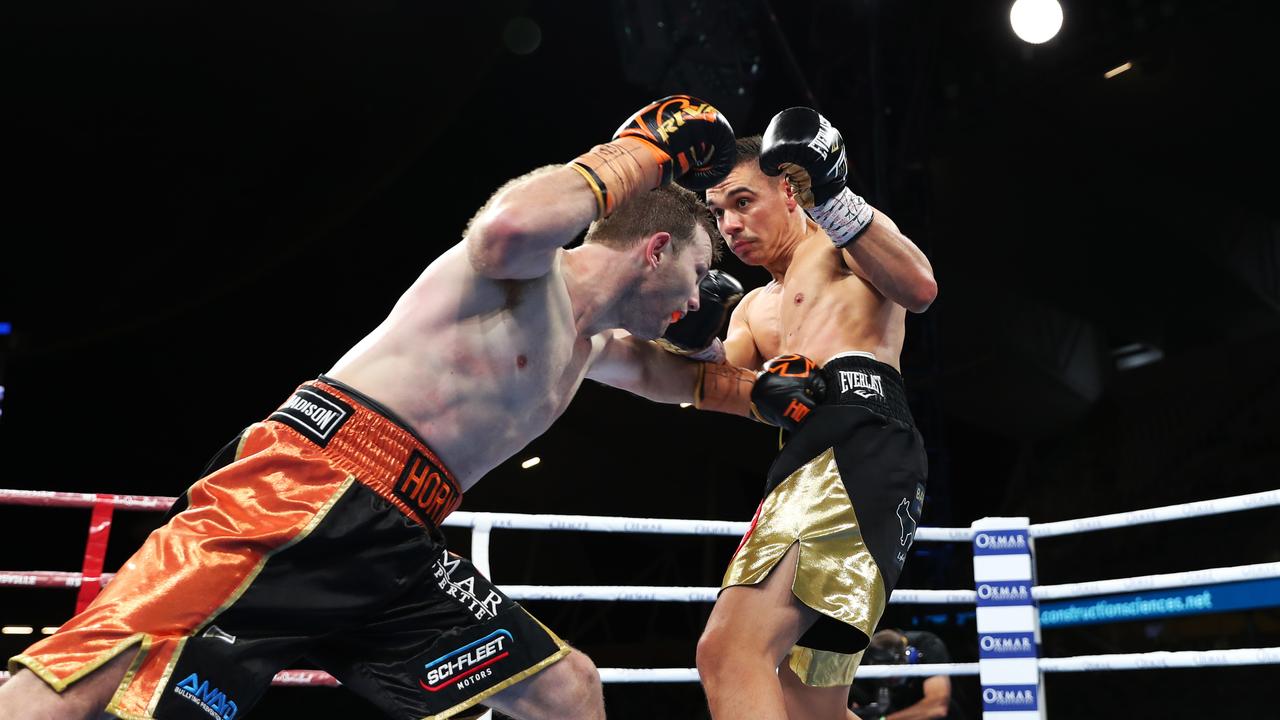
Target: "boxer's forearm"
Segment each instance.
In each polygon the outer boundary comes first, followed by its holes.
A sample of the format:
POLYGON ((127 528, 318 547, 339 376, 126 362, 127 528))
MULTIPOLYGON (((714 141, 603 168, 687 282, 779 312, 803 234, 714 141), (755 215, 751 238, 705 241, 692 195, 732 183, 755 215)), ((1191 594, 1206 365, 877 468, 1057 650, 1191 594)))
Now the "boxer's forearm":
POLYGON ((588 370, 587 377, 601 383, 624 390, 656 402, 669 403, 692 403, 697 385, 700 363, 661 349, 653 342, 640 340, 621 331, 614 331, 588 370))
POLYGON ((701 367, 695 394, 695 405, 701 410, 708 410, 758 419, 751 406, 751 393, 756 377, 756 371, 727 364, 715 364, 703 363, 701 367))
POLYGON ((924 312, 936 298, 937 288, 930 262, 915 244, 901 233, 897 227, 884 213, 877 211, 871 225, 855 240, 843 248, 848 263, 890 300, 916 313, 924 312))
POLYGON ((668 352, 652 342, 642 341, 617 330, 608 340, 588 371, 589 378, 657 402, 670 403, 694 403, 698 408, 753 418, 750 401, 751 388, 755 378, 755 371, 724 364, 699 362, 668 352))

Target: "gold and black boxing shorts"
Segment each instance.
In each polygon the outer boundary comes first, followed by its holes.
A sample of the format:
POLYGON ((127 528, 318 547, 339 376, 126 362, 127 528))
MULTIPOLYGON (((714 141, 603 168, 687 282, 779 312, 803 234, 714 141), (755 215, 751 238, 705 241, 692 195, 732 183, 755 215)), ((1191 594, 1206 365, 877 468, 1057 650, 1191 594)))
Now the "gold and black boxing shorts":
POLYGON ((829 360, 821 369, 828 388, 827 397, 791 436, 768 472, 764 499, 725 574, 722 587, 760 583, 793 545, 799 545, 798 565, 791 590, 799 600, 822 615, 790 653, 789 666, 807 685, 822 687, 848 685, 854 678, 859 662, 899 576, 922 513, 928 462, 921 437, 914 425, 899 372, 863 353, 844 353, 829 360))
MULTIPOLYGON (((448 552, 438 525, 462 500, 458 483, 427 445, 389 411, 350 387, 324 377, 300 386, 276 412, 245 430, 212 461, 204 474, 175 505, 165 525, 153 532, 88 609, 8 662, 11 670, 27 667, 59 693, 114 658, 127 653, 133 662, 106 710, 117 717, 174 720, 237 720, 261 698, 276 672, 305 657, 391 717, 450 718, 557 661, 570 652, 566 644, 493 585, 464 558, 448 552)), ((145 438, 163 438, 163 427, 144 433, 145 438)))

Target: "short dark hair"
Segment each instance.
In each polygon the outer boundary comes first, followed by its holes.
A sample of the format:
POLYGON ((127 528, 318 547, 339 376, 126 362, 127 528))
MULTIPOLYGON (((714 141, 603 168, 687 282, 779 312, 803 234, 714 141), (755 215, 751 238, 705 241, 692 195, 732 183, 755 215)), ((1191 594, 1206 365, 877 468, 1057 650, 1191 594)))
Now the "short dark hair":
POLYGON ((677 255, 694 242, 697 227, 701 226, 707 233, 712 245, 713 261, 719 257, 718 229, 709 211, 695 193, 672 184, 647 192, 642 192, 614 210, 608 217, 592 222, 583 241, 619 249, 629 247, 656 232, 665 231, 672 235, 671 246, 677 255))
POLYGON ((735 167, 739 166, 748 162, 758 162, 762 151, 762 135, 753 135, 755 136, 741 137, 736 139, 736 156, 735 167))

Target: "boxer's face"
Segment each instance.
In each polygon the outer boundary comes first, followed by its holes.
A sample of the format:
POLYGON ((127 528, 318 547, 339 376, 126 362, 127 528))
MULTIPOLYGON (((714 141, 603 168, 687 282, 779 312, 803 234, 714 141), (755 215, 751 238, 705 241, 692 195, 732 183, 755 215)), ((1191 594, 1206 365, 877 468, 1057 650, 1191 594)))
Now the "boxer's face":
POLYGON ((799 210, 787 189, 785 178, 771 178, 759 170, 758 163, 750 161, 739 164, 722 182, 706 191, 707 203, 716 219, 718 227, 731 251, 747 265, 763 265, 774 255, 778 239, 782 237, 793 211, 799 210))
POLYGON ((712 260, 711 242, 705 230, 699 225, 695 230, 695 241, 679 251, 673 251, 668 245, 654 269, 640 283, 633 302, 627 303, 626 330, 643 339, 656 339, 664 333, 676 314, 680 316, 699 308, 698 282, 709 272, 712 260))

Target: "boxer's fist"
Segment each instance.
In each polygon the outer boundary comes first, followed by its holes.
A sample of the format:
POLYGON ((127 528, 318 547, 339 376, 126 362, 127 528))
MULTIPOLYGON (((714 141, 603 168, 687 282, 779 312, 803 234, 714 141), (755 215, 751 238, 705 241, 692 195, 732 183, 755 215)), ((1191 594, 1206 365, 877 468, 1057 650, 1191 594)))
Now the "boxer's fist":
POLYGON ((827 120, 814 110, 797 106, 781 112, 772 119, 763 136, 760 163, 761 170, 771 176, 785 173, 797 201, 824 230, 837 248, 843 248, 871 225, 875 213, 867 202, 847 188, 847 160, 845 146, 840 134, 827 120))
POLYGON ((762 172, 771 176, 786 174, 802 207, 807 209, 824 203, 839 194, 847 185, 847 161, 844 143, 840 134, 823 116, 811 108, 795 107, 783 111, 774 116, 763 135, 760 165, 762 172))
POLYGON ((812 409, 822 402, 826 394, 826 384, 816 364, 809 358, 795 354, 777 356, 765 363, 752 388, 751 399, 753 412, 765 422, 792 431, 796 430, 812 409))
POLYGON ((708 103, 686 95, 673 95, 653 102, 633 115, 615 133, 614 138, 637 137, 652 143, 660 151, 659 160, 662 170, 662 184, 675 180, 688 189, 703 190, 721 181, 733 169, 736 150, 734 133, 727 119, 708 103))
POLYGON ((699 283, 699 307, 668 327, 662 338, 657 340, 658 344, 668 351, 706 361, 717 362, 723 360, 723 350, 706 357, 703 353, 717 346, 718 336, 732 308, 743 296, 743 288, 737 280, 727 273, 712 269, 699 283))

